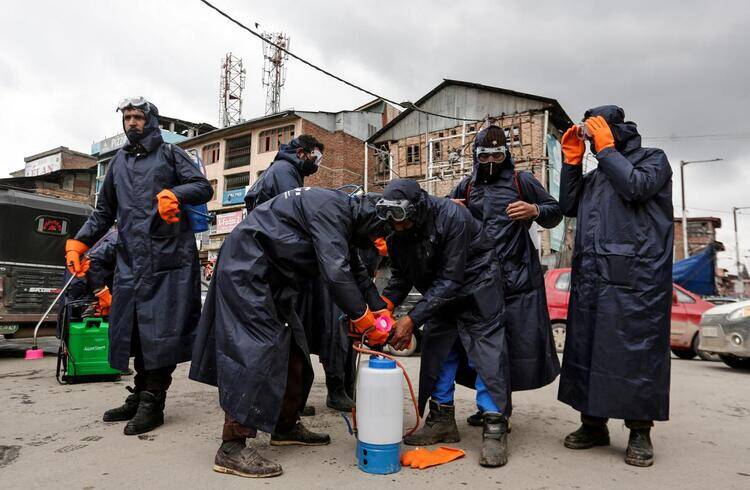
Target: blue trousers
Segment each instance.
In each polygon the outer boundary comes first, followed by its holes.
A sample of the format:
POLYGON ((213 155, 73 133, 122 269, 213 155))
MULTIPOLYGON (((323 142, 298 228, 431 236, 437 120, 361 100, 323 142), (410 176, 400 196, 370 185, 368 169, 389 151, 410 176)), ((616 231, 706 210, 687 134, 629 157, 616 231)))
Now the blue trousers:
MULTIPOLYGON (((441 369, 433 391, 430 397, 435 401, 441 404, 448 405, 452 405, 454 401, 455 381, 459 363, 459 357, 454 347, 449 354, 441 369)), ((503 412, 495 403, 492 399, 484 383, 478 374, 475 382, 476 394, 476 403, 479 410, 483 412, 489 411, 503 413, 503 412)))

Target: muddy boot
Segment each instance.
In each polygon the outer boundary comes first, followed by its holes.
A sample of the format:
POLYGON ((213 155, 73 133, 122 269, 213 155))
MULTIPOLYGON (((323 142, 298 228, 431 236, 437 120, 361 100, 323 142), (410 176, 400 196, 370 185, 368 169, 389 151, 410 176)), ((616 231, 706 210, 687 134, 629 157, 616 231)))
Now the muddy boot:
POLYGON ((310 405, 306 405, 302 410, 299 415, 305 417, 310 417, 315 415, 316 414, 316 410, 314 406, 310 405))
POLYGON ((103 415, 103 422, 109 422, 126 421, 131 419, 135 416, 139 404, 140 394, 130 387, 125 388, 132 393, 125 399, 124 405, 106 411, 103 415))
POLYGON ((301 421, 297 421, 293 429, 287 432, 283 433, 275 431, 271 436, 270 444, 274 446, 300 445, 307 446, 318 446, 330 444, 330 435, 322 433, 315 433, 305 428, 301 421))
POLYGON ((330 377, 326 376, 327 393, 326 406, 332 409, 343 412, 350 412, 354 406, 354 402, 353 401, 346 392, 343 380, 340 378, 332 376, 330 377))
POLYGON ((474 414, 468 417, 467 420, 467 424, 471 426, 478 427, 483 427, 484 423, 483 418, 483 412, 480 410, 474 414))
POLYGON ((140 399, 137 411, 135 415, 124 428, 124 435, 136 435, 148 432, 163 424, 164 421, 163 412, 165 404, 166 391, 151 392, 149 391, 144 391, 140 393, 140 399))
POLYGON ((485 412, 483 419, 483 441, 480 454, 479 465, 486 467, 499 467, 504 465, 508 462, 507 447, 508 421, 506 417, 499 413, 495 412, 485 412))
POLYGON ((607 419, 603 419, 581 415, 582 425, 575 431, 567 435, 564 441, 564 446, 570 449, 588 449, 597 446, 606 446, 610 445, 610 440, 607 425, 607 419))
POLYGON ((452 405, 441 405, 430 399, 429 406, 429 412, 422 428, 421 428, 411 435, 404 437, 403 442, 408 445, 417 446, 423 446, 441 443, 455 443, 460 441, 460 437, 455 419, 455 407, 452 405))
POLYGON ((651 422, 626 422, 626 426, 630 427, 630 432, 628 444, 626 452, 625 462, 630 465, 641 467, 648 467, 653 465, 654 457, 654 453, 652 443, 650 438, 651 422))
POLYGON ((247 447, 242 440, 224 441, 216 454, 213 470, 220 473, 228 474, 250 478, 263 478, 277 476, 282 474, 282 468, 280 465, 262 457, 255 448, 247 447))

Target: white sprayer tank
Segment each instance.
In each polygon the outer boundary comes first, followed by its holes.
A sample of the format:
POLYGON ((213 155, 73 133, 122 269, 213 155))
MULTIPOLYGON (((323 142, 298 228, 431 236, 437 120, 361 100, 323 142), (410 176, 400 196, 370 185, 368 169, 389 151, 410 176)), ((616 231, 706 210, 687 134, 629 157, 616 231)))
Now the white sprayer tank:
POLYGON ((360 364, 356 390, 356 417, 358 436, 358 464, 363 471, 381 474, 393 473, 400 469, 399 457, 400 445, 403 435, 403 384, 401 371, 393 360, 372 356, 360 364))

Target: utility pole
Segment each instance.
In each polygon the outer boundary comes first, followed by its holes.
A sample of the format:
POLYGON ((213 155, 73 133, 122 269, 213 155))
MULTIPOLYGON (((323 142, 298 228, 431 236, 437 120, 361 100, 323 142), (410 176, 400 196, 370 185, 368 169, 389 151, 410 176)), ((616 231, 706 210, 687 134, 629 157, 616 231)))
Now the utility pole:
POLYGON ((722 161, 722 158, 716 158, 714 159, 706 160, 688 161, 680 160, 680 167, 681 189, 682 213, 682 228, 683 250, 683 260, 689 256, 687 222, 685 188, 684 167, 689 164, 694 163, 705 163, 722 161))
POLYGON ((289 37, 283 33, 273 33, 267 32, 262 35, 268 42, 263 43, 264 64, 263 69, 262 84, 266 89, 266 97, 265 114, 270 115, 280 112, 281 99, 281 89, 285 83, 286 73, 286 67, 285 63, 288 59, 288 54, 283 50, 288 50, 290 41, 289 37))

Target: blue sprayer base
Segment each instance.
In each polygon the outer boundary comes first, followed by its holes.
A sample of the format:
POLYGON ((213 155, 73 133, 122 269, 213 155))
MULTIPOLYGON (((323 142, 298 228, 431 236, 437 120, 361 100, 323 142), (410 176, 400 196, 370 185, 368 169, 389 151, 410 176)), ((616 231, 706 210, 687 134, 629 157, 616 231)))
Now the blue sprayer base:
POLYGON ((398 472, 401 468, 400 459, 400 443, 382 445, 368 444, 357 440, 357 454, 358 466, 362 471, 374 474, 389 474, 398 472))

